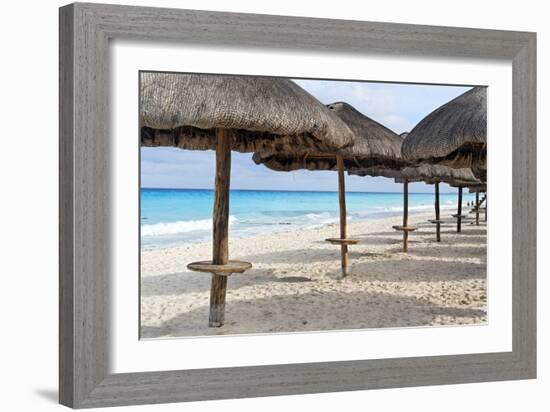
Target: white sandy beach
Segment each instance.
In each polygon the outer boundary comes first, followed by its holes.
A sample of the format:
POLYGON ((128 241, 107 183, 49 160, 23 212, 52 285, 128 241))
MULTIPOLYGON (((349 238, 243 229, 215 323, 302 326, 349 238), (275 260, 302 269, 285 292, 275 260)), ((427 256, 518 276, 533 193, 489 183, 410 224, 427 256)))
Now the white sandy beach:
POLYGON ((402 234, 393 230, 391 226, 402 222, 401 216, 358 222, 349 222, 347 236, 363 240, 359 245, 350 246, 349 276, 340 280, 340 250, 323 239, 338 236, 338 226, 334 224, 320 228, 286 232, 230 240, 230 258, 251 262, 254 269, 229 277, 226 306, 226 324, 220 328, 208 328, 210 274, 189 272, 185 266, 192 261, 211 259, 211 243, 204 243, 165 249, 141 251, 141 317, 143 338, 345 329, 486 323, 486 227, 484 221, 478 226, 470 224, 471 220, 464 221, 461 235, 456 233, 456 225, 450 216, 454 211, 444 210, 441 216, 450 223, 442 226, 442 243, 435 242, 435 227, 426 220, 434 217, 432 213, 412 214, 408 220, 419 228, 409 236, 409 253, 402 253, 402 234))

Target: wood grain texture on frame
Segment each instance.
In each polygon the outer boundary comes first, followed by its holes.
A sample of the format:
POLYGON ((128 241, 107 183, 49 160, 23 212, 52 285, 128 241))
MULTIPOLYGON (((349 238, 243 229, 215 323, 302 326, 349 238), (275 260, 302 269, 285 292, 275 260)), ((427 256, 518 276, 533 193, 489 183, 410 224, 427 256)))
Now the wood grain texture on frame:
POLYGON ((60 8, 60 336, 60 403, 77 408, 279 395, 534 378, 536 373, 536 37, 534 33, 261 15, 77 3, 60 8), (335 53, 368 53, 421 55, 438 57, 481 57, 510 60, 513 67, 513 138, 515 150, 513 156, 513 346, 512 352, 298 364, 119 374, 109 374, 108 328, 109 278, 109 159, 108 113, 109 103, 109 40, 115 38, 186 42, 195 44, 324 51, 335 53))

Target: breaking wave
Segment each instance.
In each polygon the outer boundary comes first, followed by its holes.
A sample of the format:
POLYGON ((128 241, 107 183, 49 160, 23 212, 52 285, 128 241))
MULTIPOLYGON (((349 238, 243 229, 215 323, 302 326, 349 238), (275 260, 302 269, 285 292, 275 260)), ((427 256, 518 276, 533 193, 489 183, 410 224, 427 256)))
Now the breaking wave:
MULTIPOLYGON (((177 222, 149 224, 141 226, 141 236, 145 237, 148 236, 153 236, 174 235, 196 231, 212 230, 212 219, 203 219, 201 220, 175 221, 177 222)), ((236 218, 233 216, 229 216, 229 225, 236 223, 236 218)))

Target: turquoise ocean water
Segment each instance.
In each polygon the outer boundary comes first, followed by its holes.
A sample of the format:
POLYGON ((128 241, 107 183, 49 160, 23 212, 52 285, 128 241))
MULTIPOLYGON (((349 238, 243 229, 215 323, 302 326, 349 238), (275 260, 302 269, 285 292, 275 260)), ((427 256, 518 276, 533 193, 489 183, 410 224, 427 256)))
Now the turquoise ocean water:
MULTIPOLYGON (((338 192, 298 191, 231 190, 230 199, 230 234, 232 238, 312 227, 338 222, 338 192)), ((205 189, 152 189, 142 188, 141 193, 141 248, 146 249, 155 249, 207 241, 211 239, 213 191, 205 189)), ((393 215, 401 215, 403 199, 402 193, 346 192, 346 203, 349 222, 393 215)), ((434 197, 432 193, 409 193, 409 207, 410 213, 433 210, 434 197)), ((457 203, 457 193, 442 193, 440 199, 442 209, 455 208, 457 203)), ((464 203, 474 199, 473 195, 464 193, 464 203)))

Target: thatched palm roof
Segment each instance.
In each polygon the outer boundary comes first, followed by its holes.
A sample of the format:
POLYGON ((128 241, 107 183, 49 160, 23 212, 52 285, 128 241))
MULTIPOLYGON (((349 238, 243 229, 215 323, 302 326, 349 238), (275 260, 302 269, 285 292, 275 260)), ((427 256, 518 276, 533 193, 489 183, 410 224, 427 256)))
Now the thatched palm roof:
POLYGON ((442 182, 451 184, 455 182, 469 182, 473 184, 479 184, 480 182, 473 173, 471 169, 466 168, 456 169, 440 165, 423 164, 415 167, 408 167, 403 169, 402 172, 403 177, 409 178, 409 180, 414 179, 431 183, 442 182))
POLYGON ((342 150, 342 153, 347 157, 366 157, 392 161, 401 159, 401 150, 402 138, 391 130, 360 112, 352 106, 343 102, 336 102, 326 106, 338 115, 347 125, 351 129, 355 136, 352 145, 342 150))
POLYGON ((361 113, 349 104, 341 102, 326 105, 331 111, 338 115, 353 132, 353 144, 340 150, 330 151, 315 151, 299 148, 289 151, 274 154, 269 152, 256 152, 252 159, 258 164, 263 164, 269 168, 278 171, 289 171, 301 169, 314 170, 336 170, 336 155, 341 155, 344 160, 344 166, 348 171, 356 168, 379 167, 385 167, 400 168, 407 164, 401 157, 401 148, 402 138, 386 127, 361 113))
POLYGON ((355 168, 347 171, 349 175, 355 175, 365 177, 365 176, 378 177, 383 177, 395 179, 396 178, 402 177, 401 169, 396 169, 380 167, 370 167, 368 168, 355 168))
POLYGON ((201 150, 214 149, 216 144, 215 128, 231 129, 232 149, 240 152, 290 150, 296 147, 304 147, 312 149, 339 149, 352 143, 352 132, 338 117, 295 83, 287 79, 263 77, 142 72, 141 76, 140 93, 140 121, 142 146, 172 146, 187 149, 201 150))
POLYGON ((423 119, 410 133, 403 142, 402 149, 403 158, 411 162, 424 162, 436 164, 441 164, 457 168, 466 167, 480 169, 486 169, 487 117, 486 106, 487 92, 485 87, 475 87, 470 90, 438 108, 423 119))
POLYGON ((486 184, 477 184, 479 185, 468 186, 469 192, 470 193, 486 192, 487 190, 486 184))
POLYGON ((437 183, 441 182, 450 184, 467 182, 473 185, 481 183, 475 176, 471 170, 466 168, 458 169, 454 169, 446 166, 438 165, 423 164, 421 165, 412 167, 410 166, 399 170, 395 170, 386 168, 372 168, 360 169, 348 171, 348 174, 362 176, 380 176, 394 179, 398 182, 402 182, 405 178, 410 182, 414 182, 437 183))
POLYGON ((485 182, 487 181, 487 171, 485 167, 484 169, 476 168, 472 169, 472 170, 475 175, 480 181, 485 182))

